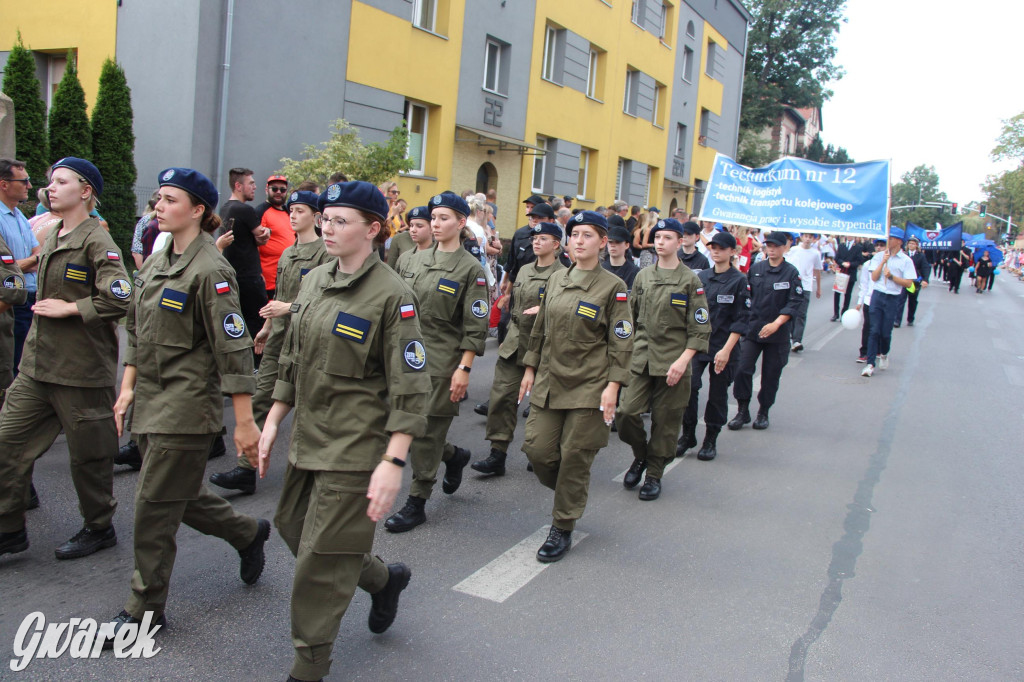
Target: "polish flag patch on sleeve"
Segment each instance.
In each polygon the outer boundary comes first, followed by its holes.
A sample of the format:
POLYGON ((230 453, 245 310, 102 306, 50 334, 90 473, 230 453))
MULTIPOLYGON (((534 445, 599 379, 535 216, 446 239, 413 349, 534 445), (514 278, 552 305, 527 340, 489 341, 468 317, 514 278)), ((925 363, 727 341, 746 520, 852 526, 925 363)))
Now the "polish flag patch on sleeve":
POLYGON ((416 314, 414 304, 406 304, 401 306, 400 307, 400 314, 402 319, 414 318, 416 314))
POLYGON ((620 292, 616 293, 616 301, 619 302, 625 302, 628 300, 628 296, 627 292, 620 292))
POLYGON ((120 255, 115 251, 111 251, 107 250, 107 256, 108 260, 119 261, 121 260, 120 255))
POLYGON ((226 281, 222 281, 215 284, 215 289, 217 293, 221 295, 226 294, 230 291, 230 284, 226 281))
POLYGON ((695 293, 697 295, 703 295, 705 292, 703 288, 701 287, 702 288, 698 288, 695 293))
POLYGON ((481 286, 486 286, 486 279, 483 277, 478 277, 476 280, 476 285, 481 286))
POLYGON ((9 265, 15 263, 15 258, 11 255, 0 255, 0 262, 9 265))

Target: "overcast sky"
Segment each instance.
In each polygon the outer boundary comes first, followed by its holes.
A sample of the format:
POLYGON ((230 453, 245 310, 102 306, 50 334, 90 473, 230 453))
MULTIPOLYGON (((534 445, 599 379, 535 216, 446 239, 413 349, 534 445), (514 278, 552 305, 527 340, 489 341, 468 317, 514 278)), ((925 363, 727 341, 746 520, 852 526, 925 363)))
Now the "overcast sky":
POLYGON ((1023 63, 1019 55, 1024 31, 1024 3, 1019 0, 972 0, 965 2, 914 0, 847 0, 847 23, 842 25, 837 42, 837 63, 845 67, 846 75, 833 85, 834 97, 823 106, 823 141, 845 147, 856 161, 891 158, 893 181, 919 164, 933 165, 950 200, 963 204, 983 198, 980 186, 988 175, 1014 166, 994 163, 989 155, 1002 128, 1002 121, 1024 111, 1023 63))

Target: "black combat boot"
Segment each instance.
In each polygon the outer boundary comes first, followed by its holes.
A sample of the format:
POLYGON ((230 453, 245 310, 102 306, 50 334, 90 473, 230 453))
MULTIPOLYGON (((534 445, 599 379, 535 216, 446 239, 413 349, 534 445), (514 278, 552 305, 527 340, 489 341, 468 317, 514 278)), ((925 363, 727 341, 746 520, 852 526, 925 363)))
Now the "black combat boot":
POLYGON ((136 442, 132 440, 120 447, 114 458, 114 465, 125 465, 136 471, 140 470, 142 465, 142 460, 140 451, 136 442))
POLYGON ((256 470, 236 466, 236 467, 226 472, 222 472, 213 474, 209 477, 209 482, 219 487, 232 490, 238 490, 245 494, 250 495, 255 493, 256 487, 256 470))
POLYGON ((764 430, 769 427, 768 408, 761 408, 758 412, 757 416, 752 425, 752 428, 758 430, 764 430))
POLYGON ((633 462, 624 476, 623 481, 623 486, 627 489, 633 489, 640 483, 640 479, 647 467, 647 461, 634 458, 633 462))
POLYGON ((445 464, 445 473, 442 483, 442 491, 447 494, 452 494, 457 491, 461 484, 465 466, 470 463, 471 455, 471 451, 456 446, 455 453, 445 464))
POLYGON ((749 410, 749 401, 738 401, 738 409, 736 414, 732 420, 726 426, 731 430, 738 430, 751 421, 749 410))
POLYGON ((696 430, 697 424, 683 424, 683 428, 682 433, 677 443, 676 457, 682 458, 689 449, 697 445, 696 430))
POLYGON ((0 532, 0 555, 18 553, 27 550, 29 546, 29 541, 27 535, 27 530, 23 528, 22 530, 13 532, 0 532))
POLYGON ((387 519, 384 525, 386 530, 393 533, 406 532, 425 522, 426 518, 424 509, 426 500, 421 498, 410 495, 402 509, 398 512, 387 519))
POLYGON ((542 545, 537 553, 537 560, 544 563, 551 563, 559 560, 568 552, 571 547, 571 530, 563 530, 552 525, 550 529, 548 538, 542 545))
POLYGON ((720 431, 720 427, 707 427, 703 444, 697 456, 698 460, 707 461, 714 460, 717 455, 716 443, 718 435, 720 431))
POLYGON ((661 493, 661 486, 660 479, 649 476, 647 476, 642 487, 641 488, 638 496, 640 500, 649 501, 658 499, 661 493))
POLYGON ((95 530, 84 528, 62 545, 55 550, 56 559, 63 560, 79 558, 93 554, 101 549, 115 546, 118 542, 113 525, 107 528, 100 530, 95 530))
POLYGON ((258 580, 263 571, 265 564, 264 546, 270 535, 271 525, 267 519, 259 519, 256 537, 245 549, 238 551, 241 560, 240 567, 240 576, 245 584, 252 585, 258 580))
POLYGON ((505 474, 506 470, 505 464, 507 453, 494 448, 492 448, 487 458, 483 460, 475 462, 471 465, 472 469, 483 474, 501 476, 505 474))
POLYGON ((384 588, 371 596, 372 605, 368 620, 368 626, 371 632, 378 634, 385 632, 393 622, 396 617, 400 593, 408 586, 411 578, 411 570, 403 563, 394 563, 387 566, 389 577, 388 581, 384 588))
POLYGON ((223 436, 218 436, 214 441, 208 454, 208 460, 220 457, 226 454, 227 451, 225 442, 223 436))

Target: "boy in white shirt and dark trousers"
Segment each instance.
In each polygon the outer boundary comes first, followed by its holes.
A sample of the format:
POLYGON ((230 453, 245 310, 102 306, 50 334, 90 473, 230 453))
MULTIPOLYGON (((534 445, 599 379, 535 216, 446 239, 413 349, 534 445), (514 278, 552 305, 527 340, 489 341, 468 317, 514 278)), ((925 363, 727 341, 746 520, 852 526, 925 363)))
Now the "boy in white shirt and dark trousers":
POLYGON ((888 245, 884 252, 876 254, 867 266, 873 283, 870 308, 871 324, 867 352, 867 365, 860 375, 867 377, 872 376, 877 362, 878 369, 887 369, 892 332, 897 312, 900 294, 904 288, 910 286, 917 277, 916 269, 911 259, 902 250, 905 234, 901 228, 890 227, 888 245))
MULTIPOLYGON (((870 308, 871 294, 873 290, 871 276, 871 270, 865 267, 858 272, 858 280, 859 288, 856 309, 862 313, 862 327, 861 342, 857 362, 863 364, 867 363, 867 349, 870 330, 870 308)), ((867 257, 885 249, 886 241, 878 238, 874 243, 873 253, 868 252, 868 245, 864 244, 865 251, 864 260, 871 260, 867 257)))
POLYGON ((796 268, 800 275, 802 291, 798 290, 802 300, 793 321, 791 339, 791 352, 799 352, 803 350, 802 338, 804 334, 812 287, 815 291, 816 299, 821 297, 820 283, 822 268, 821 255, 816 246, 817 235, 809 233, 802 233, 800 237, 799 245, 788 250, 784 258, 796 268))

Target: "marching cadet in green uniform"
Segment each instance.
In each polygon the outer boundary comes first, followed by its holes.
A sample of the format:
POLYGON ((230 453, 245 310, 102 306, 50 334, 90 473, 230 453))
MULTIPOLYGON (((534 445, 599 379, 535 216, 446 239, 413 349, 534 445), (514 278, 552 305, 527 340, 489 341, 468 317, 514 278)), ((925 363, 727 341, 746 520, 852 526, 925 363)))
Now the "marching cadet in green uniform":
POLYGON ((255 388, 251 351, 252 343, 242 316, 233 269, 217 249, 210 234, 221 224, 214 210, 220 197, 212 181, 193 169, 169 168, 158 174, 159 198, 155 209, 160 230, 171 235, 169 247, 150 257, 136 274, 134 298, 126 323, 128 339, 121 390, 114 408, 119 433, 129 405, 135 404, 131 429, 143 456, 136 491, 134 529, 134 568, 130 595, 123 610, 113 620, 115 634, 151 611, 154 623, 163 625, 169 583, 176 556, 176 536, 181 523, 229 542, 240 554, 240 578, 247 584, 256 583, 264 567, 263 547, 270 534, 270 521, 238 514, 227 501, 209 491, 203 483, 208 451, 223 428, 223 395, 231 395, 236 419, 234 438, 237 449, 256 460, 259 431, 252 416, 251 396, 255 388))
POLYGON ((491 442, 491 450, 488 457, 471 465, 474 470, 485 474, 504 475, 508 446, 513 439, 517 423, 517 396, 525 369, 523 361, 540 304, 544 297, 548 280, 566 268, 557 260, 563 232, 557 223, 541 222, 533 227, 533 251, 537 259, 522 267, 512 287, 513 307, 507 334, 500 347, 491 390, 487 415, 486 439, 491 442))
MULTIPOLYGON (((410 230, 406 229, 393 235, 387 254, 387 264, 396 270, 400 257, 405 253, 417 250, 418 246, 410 230)), ((414 219, 424 222, 429 225, 430 214, 426 206, 412 208, 406 215, 406 224, 411 227, 414 219)))
MULTIPOLYGON (((285 249, 280 258, 277 271, 275 299, 270 301, 258 313, 267 321, 254 339, 255 353, 262 354, 253 401, 253 412, 257 427, 262 428, 273 402, 272 395, 278 375, 279 357, 291 318, 290 307, 297 297, 301 282, 310 271, 331 259, 316 231, 320 219, 318 194, 310 191, 295 191, 290 195, 287 206, 290 216, 290 224, 296 235, 297 243, 285 249)), ((256 489, 256 471, 244 454, 239 454, 236 467, 228 471, 210 475, 209 482, 222 488, 238 490, 245 494, 253 494, 256 489)))
POLYGON ((272 407, 259 442, 260 474, 264 476, 281 421, 294 406, 295 412, 288 462, 274 523, 296 558, 291 607, 292 634, 295 656, 289 680, 319 680, 329 672, 334 641, 357 584, 373 595, 369 626, 374 633, 384 632, 394 619, 400 594, 412 576, 405 564, 386 565, 371 554, 376 523, 390 511, 402 482, 402 472, 412 439, 423 435, 426 425, 424 402, 430 390, 427 358, 418 323, 420 313, 411 288, 376 255, 389 206, 375 186, 359 181, 330 185, 322 198, 324 245, 332 260, 307 274, 292 308, 293 318, 283 348, 272 407))
POLYGON ((427 354, 427 369, 431 379, 431 394, 426 406, 427 425, 425 436, 413 441, 411 453, 413 480, 408 499, 402 509, 386 521, 385 528, 392 532, 406 532, 426 521, 425 504, 431 495, 439 465, 443 461, 446 467, 442 489, 447 494, 453 494, 460 486, 464 469, 471 457, 470 451, 452 445, 446 439, 453 418, 458 416, 460 401, 465 396, 474 357, 483 354, 488 328, 488 291, 486 277, 480 262, 462 247, 461 236, 469 211, 468 204, 455 193, 445 192, 430 199, 431 227, 436 243, 432 248, 415 252, 403 257, 399 272, 414 291, 422 314, 421 322, 427 354))
POLYGON ((52 208, 62 214, 62 222, 52 229, 42 249, 38 273, 38 295, 19 370, 0 413, 0 554, 24 551, 29 547, 24 514, 28 500, 33 462, 48 449, 63 428, 69 449, 72 477, 84 522, 84 528, 55 551, 58 559, 79 558, 118 543, 111 521, 117 505, 113 493, 113 455, 117 449, 117 436, 112 409, 118 352, 116 323, 127 311, 132 291, 119 251, 108 233, 89 215, 103 189, 103 179, 97 168, 88 161, 68 156, 54 164, 48 189, 52 208))
POLYGON ((661 494, 661 479, 666 465, 674 458, 681 420, 690 398, 690 363, 696 353, 707 351, 711 331, 707 301, 699 277, 681 262, 677 254, 684 231, 678 220, 669 218, 659 221, 652 230, 658 262, 641 270, 635 278, 630 300, 636 332, 632 357, 630 385, 623 393, 617 422, 619 437, 633 449, 634 460, 623 480, 624 488, 636 488, 645 469, 647 474, 639 494, 639 500, 656 500, 661 494), (651 410, 651 432, 649 442, 641 415, 651 410))
POLYGON ((620 387, 629 384, 629 359, 633 344, 632 322, 625 283, 599 265, 599 255, 607 243, 607 222, 601 214, 584 210, 569 221, 569 246, 575 258, 574 266, 550 278, 530 337, 519 401, 532 392, 523 448, 541 484, 555 491, 550 534, 537 553, 539 562, 559 561, 571 547, 571 534, 587 503, 591 466, 599 449, 607 445, 620 387))
POLYGON ((427 205, 411 209, 407 215, 408 233, 413 243, 413 248, 402 253, 394 266, 397 271, 401 271, 413 253, 432 248, 434 243, 431 229, 430 216, 430 211, 427 205))
POLYGON ((6 242, 0 236, 0 407, 3 403, 6 390, 13 382, 14 334, 14 318, 12 309, 14 305, 20 305, 25 303, 27 296, 23 274, 6 242))

